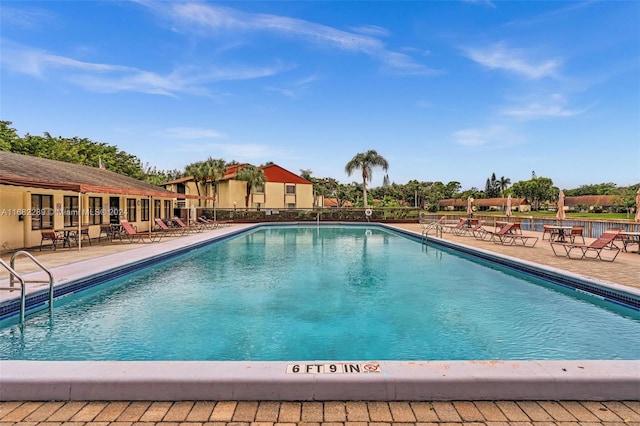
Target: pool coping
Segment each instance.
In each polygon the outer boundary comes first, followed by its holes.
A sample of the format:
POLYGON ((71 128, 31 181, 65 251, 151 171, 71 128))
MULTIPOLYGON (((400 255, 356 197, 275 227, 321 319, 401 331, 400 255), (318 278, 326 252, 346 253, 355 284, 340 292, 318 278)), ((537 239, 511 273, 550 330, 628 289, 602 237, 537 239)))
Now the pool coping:
MULTIPOLYGON (((364 360, 360 362, 320 361, 272 361, 268 362, 222 361, 1 361, 0 366, 0 401, 31 400, 305 400, 500 400, 640 400, 640 360, 500 361, 382 361, 364 360), (365 364, 377 366, 368 372, 363 369, 333 374, 325 365, 342 365, 365 364)), ((142 262, 156 262, 180 252, 188 251, 265 224, 247 224, 190 236, 163 243, 156 243, 133 250, 52 268, 53 274, 60 273, 61 288, 99 274, 118 274, 128 267, 139 267, 142 262), (125 261, 124 266, 112 267, 106 259, 125 261)), ((579 275, 460 244, 431 239, 432 243, 447 246, 505 262, 569 277, 573 280, 589 281, 579 275)), ((591 279, 599 285, 640 294, 633 288, 591 279)), ((415 237, 419 234, 383 224, 362 224, 380 226, 415 237)), ((46 292, 37 288, 31 296, 46 292)))

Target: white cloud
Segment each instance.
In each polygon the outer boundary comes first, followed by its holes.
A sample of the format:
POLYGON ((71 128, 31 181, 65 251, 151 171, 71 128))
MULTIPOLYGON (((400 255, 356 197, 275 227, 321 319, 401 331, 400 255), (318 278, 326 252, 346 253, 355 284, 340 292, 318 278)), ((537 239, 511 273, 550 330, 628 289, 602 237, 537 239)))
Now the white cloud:
POLYGON ((155 132, 160 136, 172 139, 202 139, 219 138, 223 138, 225 135, 215 130, 195 127, 171 127, 158 132, 155 132))
POLYGON ((365 54, 376 58, 397 72, 405 72, 409 74, 430 74, 434 72, 432 69, 416 62, 408 55, 388 50, 382 42, 373 36, 389 35, 383 28, 372 26, 358 27, 359 33, 346 31, 305 20, 268 14, 256 14, 246 13, 232 8, 199 2, 156 2, 138 1, 142 4, 170 19, 184 31, 195 31, 201 34, 209 33, 216 36, 223 32, 266 32, 288 36, 295 36, 296 40, 302 40, 345 51, 365 54))
POLYGON ((213 82, 256 79, 271 76, 290 69, 290 66, 278 63, 271 66, 257 67, 231 66, 226 68, 214 67, 181 67, 164 74, 124 66, 81 61, 16 44, 6 40, 0 40, 0 66, 11 71, 42 78, 54 78, 56 70, 61 73, 57 76, 69 83, 79 85, 91 91, 111 93, 116 92, 133 92, 174 96, 186 93, 205 96, 210 93, 203 85, 213 82))
POLYGON ((265 89, 272 92, 280 93, 285 96, 292 98, 298 98, 305 92, 309 89, 314 82, 320 79, 317 75, 311 75, 310 76, 288 83, 283 86, 269 86, 265 89))
POLYGON ((364 25, 362 26, 354 27, 350 27, 350 30, 357 33, 362 34, 373 36, 384 37, 389 36, 391 33, 385 28, 379 26, 373 25, 364 25))
POLYGON ((483 5, 492 8, 496 8, 496 6, 492 1, 488 0, 462 0, 467 3, 474 4, 483 5))
POLYGON ((5 3, 2 7, 2 13, 0 13, 0 18, 2 25, 11 26, 15 26, 27 30, 41 30, 50 29, 52 25, 57 25, 58 21, 58 17, 49 11, 38 8, 24 8, 18 9, 7 7, 5 3))
POLYGON ((508 127, 500 125, 495 125, 484 128, 471 128, 459 130, 453 133, 453 137, 456 144, 464 146, 475 147, 479 146, 496 148, 520 144, 524 142, 524 138, 511 130, 508 127))
POLYGON ((503 43, 499 43, 492 46, 484 48, 468 48, 465 52, 470 59, 490 69, 502 69, 532 79, 541 79, 547 77, 552 77, 556 75, 561 64, 558 59, 535 60, 529 56, 532 54, 523 49, 519 49, 507 48, 503 43))
POLYGON ((530 102, 520 106, 515 106, 503 109, 502 114, 524 120, 530 120, 542 118, 563 117, 569 117, 581 114, 585 110, 566 109, 566 98, 559 94, 553 94, 546 100, 539 102, 530 102))

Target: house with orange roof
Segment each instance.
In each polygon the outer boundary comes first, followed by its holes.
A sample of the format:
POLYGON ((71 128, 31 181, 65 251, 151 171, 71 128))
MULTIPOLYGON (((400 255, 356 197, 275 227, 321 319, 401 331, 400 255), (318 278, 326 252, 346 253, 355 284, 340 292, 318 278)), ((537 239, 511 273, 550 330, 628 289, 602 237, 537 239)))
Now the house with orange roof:
POLYGON ((265 184, 259 187, 251 188, 248 207, 244 204, 247 191, 247 183, 236 178, 237 172, 249 164, 237 164, 227 167, 223 177, 216 183, 208 181, 203 184, 195 181, 193 177, 186 177, 165 183, 164 188, 170 191, 187 195, 207 195, 207 200, 202 200, 199 206, 196 199, 187 199, 182 203, 178 201, 179 207, 189 208, 193 206, 203 208, 213 208, 215 203, 215 208, 228 209, 243 209, 247 207, 251 209, 310 209, 314 208, 313 183, 291 172, 276 164, 269 164, 260 166, 265 176, 265 184))

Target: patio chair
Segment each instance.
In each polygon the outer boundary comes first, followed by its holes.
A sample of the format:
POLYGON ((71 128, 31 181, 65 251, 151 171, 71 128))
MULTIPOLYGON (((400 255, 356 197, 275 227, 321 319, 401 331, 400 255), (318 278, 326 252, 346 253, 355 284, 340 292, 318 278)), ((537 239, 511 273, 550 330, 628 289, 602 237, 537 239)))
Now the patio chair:
POLYGON ((201 224, 196 224, 194 223, 190 225, 185 224, 181 219, 176 216, 172 217, 172 221, 176 223, 179 227, 184 229, 187 231, 198 232, 203 232, 205 227, 201 224))
POLYGON ((554 254, 559 257, 567 257, 573 259, 590 259, 614 262, 621 249, 615 245, 614 241, 618 236, 619 231, 611 232, 606 231, 597 239, 589 244, 578 244, 570 243, 550 242, 554 254), (613 252, 613 257, 602 257, 602 252, 609 253, 613 252), (572 255, 572 253, 578 253, 579 255, 572 255))
POLYGON ((66 241, 64 237, 59 235, 58 233, 53 230, 41 230, 41 241, 39 249, 40 252, 42 250, 44 241, 51 241, 51 245, 54 251, 57 249, 57 243, 61 243, 64 248, 65 242, 66 241))
POLYGON ((151 243, 160 240, 163 234, 162 232, 139 232, 135 229, 131 223, 126 220, 121 219, 120 223, 124 232, 124 236, 127 238, 130 243, 137 241, 145 243, 151 243))
POLYGON ((542 240, 545 240, 545 235, 549 234, 548 235, 549 240, 553 240, 553 238, 556 232, 556 230, 548 225, 543 225, 543 231, 542 240))
POLYGON ((572 242, 570 243, 575 243, 575 241, 578 237, 582 239, 582 244, 585 244, 584 235, 583 237, 584 227, 582 226, 573 226, 570 231, 568 235, 566 235, 566 239, 567 238, 572 242))
POLYGON ((186 229, 179 227, 170 227, 160 218, 155 218, 154 221, 156 225, 159 229, 159 232, 163 232, 168 236, 184 236, 187 231, 186 229))

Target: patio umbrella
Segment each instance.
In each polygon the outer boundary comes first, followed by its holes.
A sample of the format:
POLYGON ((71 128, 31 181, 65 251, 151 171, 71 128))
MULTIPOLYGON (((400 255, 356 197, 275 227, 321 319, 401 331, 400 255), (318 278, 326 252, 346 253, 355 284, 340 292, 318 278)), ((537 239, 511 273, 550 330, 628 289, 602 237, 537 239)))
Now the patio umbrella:
POLYGON ((190 221, 192 222, 196 222, 196 218, 197 212, 196 207, 197 206, 193 205, 191 207, 190 217, 190 221))
POLYGON ((561 221, 566 219, 566 215, 564 209, 564 202, 565 196, 563 191, 561 190, 559 194, 559 196, 557 206, 557 211, 556 218, 560 220, 561 221))
POLYGON ((511 217, 512 213, 511 209, 512 201, 511 195, 508 195, 506 205, 506 213, 505 211, 506 216, 511 217))
POLYGON ((472 198, 470 197, 468 197, 467 204, 467 214, 471 215, 473 214, 472 203, 472 198))
POLYGON ((639 188, 636 194, 636 199, 635 197, 636 205, 636 209, 635 222, 636 222, 640 223, 640 188, 639 188))

